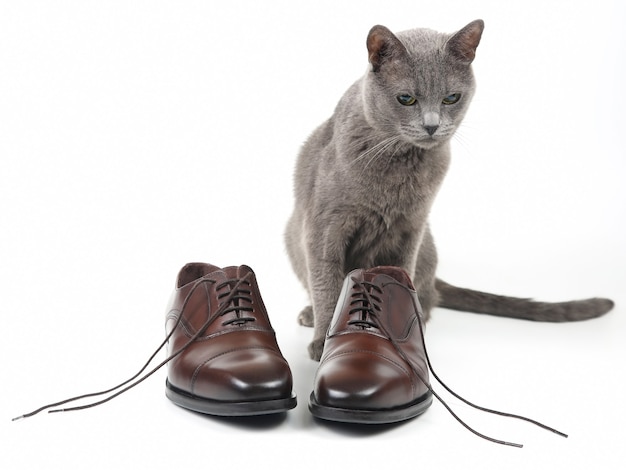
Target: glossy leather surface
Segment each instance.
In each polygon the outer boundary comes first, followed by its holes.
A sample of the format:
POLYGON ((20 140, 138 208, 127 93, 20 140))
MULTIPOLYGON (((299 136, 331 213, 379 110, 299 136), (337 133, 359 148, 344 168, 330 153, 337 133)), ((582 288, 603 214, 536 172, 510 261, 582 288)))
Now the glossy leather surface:
MULTIPOLYGON (((168 353, 173 354, 183 349, 168 365, 168 394, 171 389, 197 402, 217 403, 219 412, 219 402, 230 403, 245 403, 286 399, 291 401, 286 408, 295 406, 295 398, 292 394, 292 373, 278 346, 275 335, 262 300, 254 273, 248 266, 221 268, 205 263, 190 263, 180 271, 176 288, 171 298, 166 315, 166 333, 172 333, 168 343, 168 353)), ((217 410, 214 405, 210 410, 217 410)))
POLYGON ((429 377, 420 329, 420 316, 419 303, 410 279, 402 269, 390 267, 381 267, 368 270, 355 270, 346 277, 327 336, 323 353, 315 379, 312 400, 321 407, 355 410, 382 410, 406 407, 430 396, 426 383, 429 377))

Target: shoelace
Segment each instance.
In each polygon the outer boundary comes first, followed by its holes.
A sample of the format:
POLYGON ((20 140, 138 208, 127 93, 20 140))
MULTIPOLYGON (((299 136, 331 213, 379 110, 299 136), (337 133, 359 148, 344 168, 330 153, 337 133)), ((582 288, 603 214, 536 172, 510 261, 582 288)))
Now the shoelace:
POLYGON ((241 325, 255 320, 255 318, 251 316, 242 316, 240 312, 249 312, 255 310, 250 305, 252 301, 251 297, 252 293, 249 289, 241 289, 241 285, 245 284, 250 285, 246 282, 240 283, 236 280, 228 280, 215 287, 218 292, 227 286, 231 289, 218 295, 218 301, 228 297, 229 307, 224 310, 221 314, 222 316, 228 313, 235 312, 235 317, 223 322, 224 326, 232 324, 241 325), (247 302, 248 306, 241 305, 240 301, 247 302))
MULTIPOLYGON (((371 293, 372 290, 375 290, 382 294, 381 289, 375 284, 365 281, 356 284, 363 288, 362 293, 364 297, 359 294, 362 294, 358 291, 352 294, 353 299, 350 304, 351 305, 362 304, 350 309, 349 314, 360 313, 359 318, 348 321, 348 325, 359 326, 365 329, 370 328, 378 328, 378 322, 371 319, 376 317, 376 311, 382 311, 378 304, 382 301, 379 297, 371 293)), ((356 282, 354 278, 351 279, 356 282)))
MULTIPOLYGON (((428 389, 456 420, 469 431, 482 438, 498 444, 522 448, 523 445, 490 437, 475 430, 461 419, 441 397, 433 389, 429 382, 423 377, 421 373, 411 362, 408 357, 383 325, 377 318, 377 312, 382 311, 378 303, 382 300, 376 295, 371 293, 372 289, 382 294, 382 289, 378 286, 368 282, 364 282, 352 277, 351 279, 359 289, 352 295, 354 299, 350 305, 360 303, 362 304, 349 310, 349 314, 360 313, 360 318, 349 322, 351 324, 368 328, 374 327, 379 329, 389 340, 399 354, 428 389)), ((537 421, 523 416, 491 409, 477 405, 464 398, 454 391, 442 381, 433 369, 426 347, 422 320, 420 314, 421 310, 415 301, 415 297, 411 296, 414 310, 418 319, 421 342, 423 347, 427 364, 432 375, 443 388, 456 398, 468 405, 481 411, 505 417, 523 420, 566 438, 568 435, 537 421)), ((394 284, 404 287, 401 283, 389 283, 384 285, 394 284)))
POLYGON ((216 281, 205 277, 196 280, 184 300, 178 317, 174 325, 164 340, 139 371, 129 379, 107 390, 77 396, 43 406, 35 410, 12 419, 12 421, 30 417, 48 409, 48 413, 75 411, 94 407, 105 403, 128 391, 141 383, 183 352, 198 338, 199 338, 216 319, 232 312, 236 313, 236 318, 225 320, 222 325, 245 323, 256 320, 253 316, 241 317, 240 312, 254 310, 250 307, 240 305, 241 300, 251 302, 251 291, 242 287, 250 285, 249 279, 251 272, 239 279, 226 281, 215 286, 217 291, 221 290, 228 286, 231 290, 220 293, 217 298, 221 301, 218 308, 186 343, 151 370, 142 376, 144 372, 167 343, 175 331, 181 320, 186 307, 192 295, 199 287, 208 284, 216 284, 216 281), (67 408, 51 409, 75 401, 109 394, 117 390, 117 392, 101 400, 84 405, 67 408))

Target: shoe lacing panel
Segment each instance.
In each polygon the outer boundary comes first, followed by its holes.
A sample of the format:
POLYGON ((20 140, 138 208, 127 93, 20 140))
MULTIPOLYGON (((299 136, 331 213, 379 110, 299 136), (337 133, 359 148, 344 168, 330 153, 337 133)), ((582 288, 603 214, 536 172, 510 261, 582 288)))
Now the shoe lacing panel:
POLYGON ((379 328, 379 323, 377 314, 382 311, 380 304, 382 299, 378 296, 383 293, 381 288, 372 283, 364 281, 365 282, 355 282, 353 288, 354 292, 352 293, 350 305, 352 307, 349 311, 350 315, 358 314, 358 317, 349 321, 348 325, 360 327, 364 329, 375 328, 379 328))
POLYGON ((242 325, 247 323, 256 321, 256 318, 252 316, 245 316, 245 312, 250 312, 254 311, 252 304, 252 292, 250 289, 251 285, 249 281, 228 280, 216 286, 216 291, 224 291, 218 294, 218 300, 220 300, 220 310, 222 310, 221 316, 231 313, 235 313, 235 317, 229 319, 222 322, 222 326, 233 325, 242 325))
MULTIPOLYGON (((14 418, 13 421, 33 416, 47 409, 49 413, 66 412, 87 409, 106 403, 136 386, 151 376, 164 366, 183 352, 197 339, 202 336, 208 327, 218 318, 229 312, 248 311, 248 306, 236 305, 243 300, 249 299, 251 292, 242 286, 250 286, 249 278, 252 273, 248 273, 240 279, 229 281, 218 286, 223 288, 227 283, 230 287, 229 292, 224 292, 221 296, 221 302, 218 308, 190 338, 187 342, 155 367, 143 375, 142 374, 152 362, 156 356, 166 345, 180 323, 184 312, 194 292, 201 286, 208 284, 216 284, 215 280, 205 277, 200 278, 196 280, 187 294, 182 304, 181 309, 175 324, 162 342, 139 371, 130 378, 112 388, 103 391, 81 395, 43 406, 33 411, 14 418), (100 396, 112 394, 101 400, 84 405, 67 408, 51 409, 78 400, 100 396)), ((239 321, 249 322, 248 317, 241 317, 239 321)))

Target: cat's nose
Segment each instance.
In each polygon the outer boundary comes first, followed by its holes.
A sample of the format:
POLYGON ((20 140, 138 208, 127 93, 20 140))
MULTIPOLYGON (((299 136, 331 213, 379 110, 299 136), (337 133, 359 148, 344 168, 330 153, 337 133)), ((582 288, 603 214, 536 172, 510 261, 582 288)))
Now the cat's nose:
POLYGON ((434 135, 438 128, 440 123, 440 117, 438 113, 434 112, 426 112, 423 116, 423 126, 424 128, 430 136, 434 135))
POLYGON ((438 128, 440 126, 436 125, 423 125, 424 128, 430 136, 433 136, 438 128))

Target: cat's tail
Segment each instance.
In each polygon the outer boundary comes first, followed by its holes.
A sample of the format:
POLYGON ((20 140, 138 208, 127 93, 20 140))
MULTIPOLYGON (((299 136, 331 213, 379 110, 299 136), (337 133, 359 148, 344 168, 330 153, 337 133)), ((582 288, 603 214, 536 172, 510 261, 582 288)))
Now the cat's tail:
POLYGON ((595 298, 555 303, 535 301, 531 299, 502 296, 453 286, 437 278, 435 286, 439 294, 438 306, 450 309, 521 319, 548 322, 561 322, 585 320, 600 316, 611 310, 614 306, 614 301, 604 298, 595 298))

